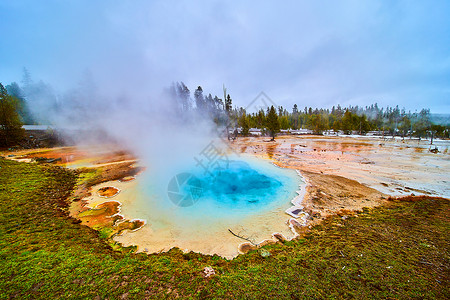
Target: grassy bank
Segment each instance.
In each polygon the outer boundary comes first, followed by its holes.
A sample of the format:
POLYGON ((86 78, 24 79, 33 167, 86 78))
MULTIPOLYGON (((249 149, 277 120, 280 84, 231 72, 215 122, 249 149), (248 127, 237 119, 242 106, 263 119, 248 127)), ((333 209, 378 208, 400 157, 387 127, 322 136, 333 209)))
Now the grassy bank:
POLYGON ((256 251, 229 261, 216 257, 191 253, 185 254, 178 250, 156 255, 135 254, 124 251, 114 251, 101 238, 98 232, 76 223, 68 216, 66 200, 76 181, 76 175, 70 171, 60 168, 21 163, 0 159, 0 298, 41 299, 64 298, 91 298, 95 299, 183 297, 270 298, 274 297, 291 299, 312 298, 396 298, 400 299, 421 298, 448 298, 450 294, 449 269, 450 260, 449 249, 449 200, 433 198, 415 198, 410 201, 392 201, 389 206, 364 211, 354 216, 336 216, 315 227, 308 236, 300 240, 266 247, 271 256, 264 258, 256 251), (204 278, 201 271, 207 266, 212 266, 216 272, 215 276, 204 278))

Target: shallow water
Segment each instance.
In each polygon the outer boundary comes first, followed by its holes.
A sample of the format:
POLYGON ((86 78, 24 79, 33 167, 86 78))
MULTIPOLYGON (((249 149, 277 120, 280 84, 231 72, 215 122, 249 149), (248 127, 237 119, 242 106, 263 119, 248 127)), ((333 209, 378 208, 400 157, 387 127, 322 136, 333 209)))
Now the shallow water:
POLYGON ((147 223, 140 231, 125 234, 116 239, 126 245, 131 244, 138 245, 140 251, 146 249, 150 252, 166 250, 176 246, 186 250, 191 250, 208 254, 217 254, 227 257, 237 256, 237 246, 244 241, 231 235, 228 229, 251 239, 256 243, 269 238, 273 232, 281 232, 287 236, 292 235, 286 223, 290 217, 283 212, 291 206, 290 202, 297 194, 301 180, 294 170, 279 168, 268 161, 244 155, 229 160, 225 167, 206 171, 197 167, 183 171, 173 176, 165 186, 158 176, 150 171, 137 180, 138 184, 133 185, 135 193, 128 192, 128 196, 135 194, 135 197, 128 198, 122 209, 122 213, 128 218, 146 219, 147 223))
POLYGON ((287 203, 294 197, 300 183, 300 179, 293 170, 281 169, 266 161, 246 156, 228 161, 226 166, 205 171, 195 166, 186 172, 179 173, 176 181, 172 178, 167 185, 167 191, 154 186, 161 183, 151 173, 144 179, 141 185, 143 197, 137 200, 144 210, 155 211, 169 215, 173 218, 180 218, 185 221, 194 220, 202 220, 207 223, 208 216, 214 217, 211 221, 218 218, 226 219, 236 217, 244 217, 268 210, 282 203, 287 203))

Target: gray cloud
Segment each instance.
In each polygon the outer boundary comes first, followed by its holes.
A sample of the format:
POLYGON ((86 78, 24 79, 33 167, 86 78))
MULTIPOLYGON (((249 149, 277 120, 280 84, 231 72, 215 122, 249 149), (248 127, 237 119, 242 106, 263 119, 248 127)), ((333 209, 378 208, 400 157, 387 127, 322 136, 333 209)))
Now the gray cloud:
POLYGON ((42 78, 61 91, 73 86, 85 70, 90 70, 102 94, 111 97, 122 95, 144 99, 159 92, 173 81, 183 80, 191 89, 201 84, 205 91, 221 95, 222 83, 226 84, 236 104, 244 106, 263 90, 279 104, 289 108, 296 102, 299 106, 330 106, 338 104, 366 105, 376 101, 381 105, 400 105, 412 110, 427 107, 437 112, 449 112, 450 42, 449 2, 443 1, 420 2, 400 1, 325 1, 321 2, 287 1, 280 3, 249 1, 242 3, 182 1, 102 1, 93 3, 86 1, 47 1, 43 4, 32 1, 16 1, 0 4, 0 25, 7 33, 0 46, 1 59, 0 80, 4 82, 18 80, 22 66, 27 66, 35 77, 42 78))

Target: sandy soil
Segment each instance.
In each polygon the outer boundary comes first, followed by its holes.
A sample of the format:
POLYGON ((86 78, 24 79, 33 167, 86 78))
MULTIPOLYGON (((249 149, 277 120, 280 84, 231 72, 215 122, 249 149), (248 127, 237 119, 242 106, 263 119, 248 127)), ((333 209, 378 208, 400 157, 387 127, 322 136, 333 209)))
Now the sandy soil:
POLYGON ((239 153, 244 152, 271 159, 282 166, 316 173, 342 176, 356 181, 390 195, 423 194, 450 197, 450 192, 448 185, 448 172, 450 164, 450 141, 435 141, 434 145, 430 146, 428 141, 382 139, 378 138, 323 137, 305 136, 283 136, 277 138, 275 142, 271 142, 266 138, 244 138, 232 142, 232 147, 239 153), (437 146, 440 153, 433 153, 428 150, 437 146))
POLYGON ((450 198, 449 172, 450 168, 450 141, 435 141, 432 147, 427 140, 394 139, 360 137, 279 136, 275 141, 271 141, 267 138, 244 138, 235 140, 231 144, 233 150, 238 153, 250 153, 270 160, 282 167, 298 169, 308 183, 307 192, 303 200, 304 210, 319 219, 342 210, 359 210, 365 207, 371 207, 382 204, 384 199, 389 196, 420 195, 430 195, 450 198), (428 150, 436 148, 440 149, 438 153, 434 153, 428 150))

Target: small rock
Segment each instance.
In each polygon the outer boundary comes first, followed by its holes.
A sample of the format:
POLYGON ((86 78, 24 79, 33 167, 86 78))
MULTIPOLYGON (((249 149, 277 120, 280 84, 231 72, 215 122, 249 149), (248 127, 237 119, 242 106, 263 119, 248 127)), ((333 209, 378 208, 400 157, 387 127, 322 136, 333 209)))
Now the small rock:
POLYGON ((271 245, 276 243, 276 241, 269 239, 267 239, 258 244, 258 247, 262 247, 266 245, 271 245))
POLYGON ((429 151, 435 154, 439 152, 438 148, 436 146, 434 149, 430 149, 429 151))
POLYGON ((238 249, 241 253, 245 254, 253 250, 255 250, 258 248, 250 243, 243 243, 239 245, 238 249))
POLYGON ((205 267, 203 270, 204 275, 205 273, 205 278, 209 277, 216 274, 214 269, 213 268, 209 266, 210 267, 205 267))
POLYGON ((276 239, 281 242, 286 242, 287 240, 284 236, 283 234, 279 233, 273 233, 272 236, 276 239))
POLYGON ((270 256, 271 254, 270 252, 265 249, 262 248, 258 250, 259 254, 263 257, 265 258, 270 256))

